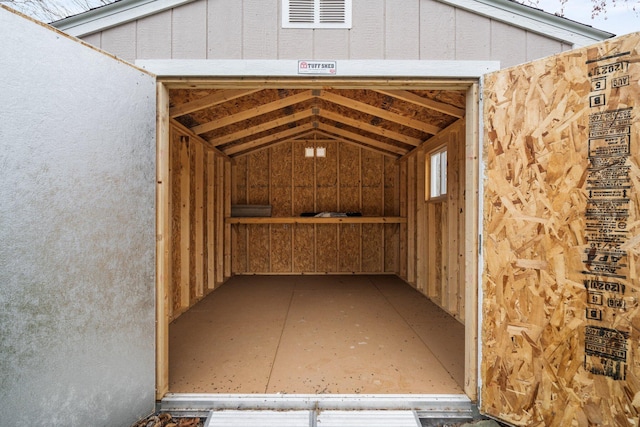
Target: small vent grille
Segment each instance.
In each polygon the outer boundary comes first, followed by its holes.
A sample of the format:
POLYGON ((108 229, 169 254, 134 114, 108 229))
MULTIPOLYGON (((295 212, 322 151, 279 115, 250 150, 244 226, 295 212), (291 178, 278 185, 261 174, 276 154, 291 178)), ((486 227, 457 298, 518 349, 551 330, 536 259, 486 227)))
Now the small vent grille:
POLYGON ((283 10, 283 28, 351 28, 351 0, 282 0, 283 10))
POLYGON ((345 0, 319 0, 319 19, 321 23, 344 23, 346 18, 345 9, 345 0))
POLYGON ((289 0, 289 22, 296 23, 315 23, 315 0, 289 0))

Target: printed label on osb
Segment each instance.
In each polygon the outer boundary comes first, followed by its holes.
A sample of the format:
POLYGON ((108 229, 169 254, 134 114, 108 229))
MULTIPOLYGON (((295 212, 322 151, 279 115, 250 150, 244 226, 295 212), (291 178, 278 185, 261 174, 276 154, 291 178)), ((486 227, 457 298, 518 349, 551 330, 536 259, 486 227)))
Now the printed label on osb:
MULTIPOLYGON (((587 197, 585 237, 588 243, 583 259, 584 285, 587 291, 585 318, 594 325, 585 326, 585 352, 584 369, 594 374, 606 376, 616 380, 626 379, 628 343, 629 336, 628 332, 601 326, 615 317, 616 311, 626 309, 625 293, 626 287, 621 281, 628 279, 629 256, 623 245, 629 240, 628 223, 632 185, 628 161, 631 151, 631 127, 634 119, 632 107, 619 109, 594 111, 589 115, 588 164, 586 185, 587 197)), ((591 90, 588 101, 591 108, 606 109, 608 100, 604 89, 623 90, 629 83, 629 62, 625 60, 628 52, 614 56, 588 61, 588 73, 591 80, 591 90)))
POLYGON ((628 341, 629 336, 628 333, 612 329, 594 326, 586 326, 585 331, 585 360, 584 365, 586 370, 597 375, 604 375, 612 378, 616 380, 626 380, 628 341))

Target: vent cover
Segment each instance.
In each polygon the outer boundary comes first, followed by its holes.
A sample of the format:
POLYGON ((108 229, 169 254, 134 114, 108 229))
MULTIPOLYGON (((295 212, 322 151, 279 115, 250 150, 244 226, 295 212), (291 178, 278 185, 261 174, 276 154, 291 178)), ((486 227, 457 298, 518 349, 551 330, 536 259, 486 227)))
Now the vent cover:
POLYGON ((283 15, 282 24, 283 28, 351 28, 351 0, 282 0, 282 5, 283 15))

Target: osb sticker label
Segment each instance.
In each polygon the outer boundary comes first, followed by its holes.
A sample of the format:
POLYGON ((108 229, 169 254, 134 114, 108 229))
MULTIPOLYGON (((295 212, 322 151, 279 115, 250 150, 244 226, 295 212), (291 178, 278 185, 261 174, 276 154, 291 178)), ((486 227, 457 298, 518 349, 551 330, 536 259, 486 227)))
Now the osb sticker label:
POLYGON ((628 225, 632 186, 628 159, 632 150, 631 129, 634 117, 632 108, 607 109, 607 88, 618 88, 623 91, 629 80, 629 63, 625 59, 631 52, 625 52, 617 55, 587 61, 588 73, 591 80, 591 91, 589 95, 589 105, 594 111, 589 114, 588 165, 586 185, 587 198, 585 235, 588 245, 583 258, 584 285, 587 291, 585 318, 589 322, 584 331, 585 352, 584 367, 588 372, 609 377, 615 380, 626 380, 629 340, 629 332, 604 326, 612 324, 618 310, 626 308, 624 281, 629 277, 629 257, 624 245, 629 239, 628 225))

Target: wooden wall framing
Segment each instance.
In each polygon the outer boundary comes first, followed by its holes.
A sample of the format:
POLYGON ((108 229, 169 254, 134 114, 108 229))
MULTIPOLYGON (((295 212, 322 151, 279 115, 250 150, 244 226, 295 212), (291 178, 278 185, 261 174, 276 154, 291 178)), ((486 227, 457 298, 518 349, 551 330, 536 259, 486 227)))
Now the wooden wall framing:
POLYGON ((407 225, 406 235, 402 235, 402 257, 406 259, 406 274, 400 276, 457 319, 464 323, 465 319, 465 196, 465 145, 466 132, 464 119, 460 119, 424 144, 402 161, 401 174, 403 180, 401 186, 406 188, 406 207, 407 225), (430 200, 426 200, 426 190, 429 185, 428 156, 430 151, 446 145, 448 156, 447 181, 447 192, 446 197, 430 200))
POLYGON ((168 296, 167 311, 169 321, 173 320, 200 300, 230 276, 229 257, 225 250, 230 241, 230 229, 224 223, 224 218, 230 209, 230 159, 212 149, 200 138, 173 121, 169 133, 169 200, 170 226, 168 272, 170 278, 166 291, 168 296))
MULTIPOLYGON (((273 218, 298 217, 305 212, 358 212, 367 217, 397 217, 400 213, 399 167, 394 158, 381 153, 334 140, 296 140, 282 143, 270 148, 234 158, 232 204, 271 205, 273 218), (305 147, 325 146, 327 154, 324 158, 304 158, 305 147)), ((344 224, 233 224, 232 274, 251 274, 400 273, 400 223, 350 223, 344 224)))

